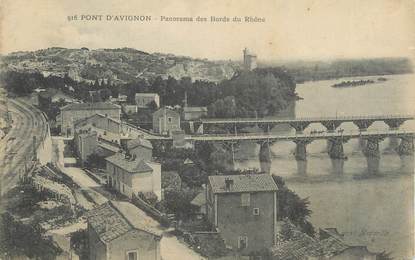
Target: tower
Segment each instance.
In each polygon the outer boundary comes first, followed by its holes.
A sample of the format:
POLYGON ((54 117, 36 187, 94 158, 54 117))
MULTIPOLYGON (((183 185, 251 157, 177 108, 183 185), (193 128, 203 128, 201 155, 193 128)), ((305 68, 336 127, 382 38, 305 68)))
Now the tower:
POLYGON ((243 63, 244 70, 248 71, 252 71, 253 69, 257 68, 257 58, 256 54, 255 54, 251 52, 246 48, 243 51, 243 63))

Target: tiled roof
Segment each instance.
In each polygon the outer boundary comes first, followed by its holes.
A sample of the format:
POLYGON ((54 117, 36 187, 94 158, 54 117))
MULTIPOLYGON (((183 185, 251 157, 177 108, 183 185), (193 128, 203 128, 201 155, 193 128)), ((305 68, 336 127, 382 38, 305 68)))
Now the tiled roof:
POLYGON ((88 218, 88 222, 93 229, 97 234, 102 242, 107 243, 128 232, 134 229, 138 229, 157 236, 161 236, 161 230, 158 229, 158 223, 149 217, 143 212, 132 204, 128 202, 120 202, 110 201, 103 204, 87 213, 88 218))
POLYGON ((165 113, 169 116, 180 117, 179 113, 172 109, 166 107, 162 107, 164 108, 161 108, 153 113, 153 117, 157 117, 165 115, 163 114, 165 113))
POLYGON ((128 150, 133 149, 139 146, 142 146, 151 149, 153 149, 153 147, 150 141, 147 140, 142 138, 138 138, 131 140, 127 142, 127 148, 128 150))
POLYGON ((106 116, 100 113, 97 113, 93 115, 85 118, 80 119, 76 121, 75 120, 75 124, 80 124, 78 123, 86 122, 95 117, 99 117, 103 119, 108 119, 106 120, 112 121, 118 124, 122 123, 118 120, 114 118, 106 116))
POLYGON ((287 219, 283 224, 287 230, 289 229, 290 236, 289 240, 282 241, 277 245, 271 248, 272 255, 277 259, 292 260, 299 260, 306 259, 311 256, 321 256, 322 251, 320 247, 319 242, 315 239, 300 231, 290 222, 287 219))
POLYGON ((307 257, 318 257, 328 259, 339 254, 345 250, 353 248, 358 248, 372 255, 376 255, 376 254, 369 252, 365 246, 350 246, 343 240, 339 238, 338 232, 336 236, 329 236, 328 238, 320 240, 313 238, 302 232, 290 222, 287 219, 283 224, 290 232, 290 238, 271 248, 272 255, 277 259, 292 260, 298 260, 307 259, 307 257))
POLYGON ((156 93, 136 93, 135 96, 138 97, 149 97, 158 96, 158 94, 156 93))
POLYGON ((208 111, 207 108, 208 107, 184 107, 183 110, 185 112, 206 112, 208 111))
POLYGON ((93 103, 75 103, 69 104, 61 108, 61 110, 65 111, 72 110, 99 110, 116 109, 120 109, 120 106, 117 105, 109 102, 95 102, 93 103))
POLYGON ((133 173, 152 172, 153 170, 149 165, 142 160, 137 158, 133 159, 133 157, 129 158, 131 159, 126 159, 124 154, 118 153, 115 154, 104 159, 107 161, 127 171, 128 172, 133 173))
POLYGON ((226 175, 228 176, 221 175, 209 176, 209 181, 212 188, 213 193, 241 192, 248 192, 271 191, 276 191, 277 187, 271 175, 267 174, 247 174, 245 175, 226 175), (231 187, 228 191, 225 186, 225 180, 228 179, 234 182, 231 187))

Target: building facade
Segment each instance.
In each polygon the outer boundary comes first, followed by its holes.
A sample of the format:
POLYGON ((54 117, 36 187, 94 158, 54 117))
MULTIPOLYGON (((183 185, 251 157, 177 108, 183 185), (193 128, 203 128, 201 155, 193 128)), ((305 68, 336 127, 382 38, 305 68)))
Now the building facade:
POLYGON ((225 176, 221 175, 213 176, 209 176, 209 179, 206 191, 206 205, 207 219, 216 229, 224 240, 226 245, 242 255, 248 255, 271 247, 276 243, 277 225, 277 187, 271 176, 267 174, 252 174, 250 175, 233 175, 225 176))
POLYGON ((165 134, 169 134, 173 131, 177 131, 181 130, 180 125, 180 114, 177 112, 171 109, 164 107, 160 109, 153 113, 153 131, 156 133, 165 134))
POLYGON ((129 202, 122 202, 110 201, 99 206, 87 214, 89 250, 89 259, 94 260, 116 260, 120 259, 124 260, 160 260, 160 242, 162 234, 155 221, 147 217, 144 213, 129 202))
POLYGON ((150 141, 146 140, 142 138, 135 138, 137 139, 129 140, 126 144, 126 148, 129 152, 131 155, 135 155, 138 158, 140 158, 145 161, 152 161, 152 155, 153 147, 150 141))
POLYGON ((160 106, 160 98, 158 94, 156 93, 136 93, 135 96, 135 101, 138 108, 147 108, 154 100, 154 104, 155 102, 157 108, 161 107, 160 106))
POLYGON ((153 192, 161 200, 161 165, 158 163, 147 161, 130 154, 124 153, 118 153, 106 158, 106 170, 108 183, 109 187, 114 189, 126 196, 130 198, 140 192, 144 193, 153 192))
POLYGON ((115 104, 107 102, 99 102, 95 103, 89 103, 69 104, 61 108, 61 112, 57 119, 61 127, 61 135, 72 136, 74 132, 74 125, 76 121, 87 118, 96 114, 101 114, 108 117, 118 120, 120 120, 121 107, 115 104))
POLYGON ((208 112, 207 107, 183 107, 183 119, 187 121, 192 120, 196 120, 207 116, 208 114, 208 112))

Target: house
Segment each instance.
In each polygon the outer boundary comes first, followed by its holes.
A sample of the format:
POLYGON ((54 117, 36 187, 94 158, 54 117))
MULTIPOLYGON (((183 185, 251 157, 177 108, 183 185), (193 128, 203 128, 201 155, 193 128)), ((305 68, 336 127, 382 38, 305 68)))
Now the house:
POLYGON ((136 93, 135 96, 135 101, 138 108, 148 108, 148 107, 153 101, 156 105, 156 109, 160 107, 160 98, 158 94, 156 93, 136 93))
POLYGON ((156 133, 165 134, 169 134, 173 131, 177 131, 181 130, 180 125, 180 117, 179 113, 171 109, 164 107, 153 113, 153 131, 156 133))
POLYGON ((281 223, 281 229, 286 230, 285 234, 290 234, 289 237, 281 237, 276 245, 270 248, 272 259, 278 260, 281 259, 304 260, 359 260, 363 259, 372 260, 376 260, 377 254, 369 251, 366 246, 352 246, 346 243, 343 238, 343 235, 339 234, 335 228, 324 229, 320 229, 319 234, 319 239, 311 237, 301 231, 287 219, 281 223))
POLYGON ((133 114, 138 112, 138 107, 137 105, 133 105, 123 104, 122 107, 123 112, 127 114, 133 114))
POLYGON ((81 162, 81 166, 84 162, 86 162, 88 158, 91 154, 95 153, 98 147, 97 134, 96 132, 92 132, 88 131, 89 132, 76 132, 74 135, 74 140, 75 152, 81 162))
POLYGON ((113 201, 108 201, 87 213, 87 224, 89 247, 89 259, 94 260, 124 259, 127 260, 160 260, 160 242, 162 235, 158 223, 149 217, 142 211, 129 202, 113 201))
POLYGON ((75 151, 82 166, 88 161, 88 157, 92 154, 100 155, 98 156, 103 157, 107 157, 116 153, 122 150, 117 140, 108 141, 101 136, 108 137, 103 135, 102 130, 100 131, 102 132, 96 131, 100 129, 91 130, 91 129, 86 130, 82 129, 75 131, 73 142, 74 140, 75 151))
POLYGON ((104 114, 97 113, 87 117, 78 120, 74 122, 74 127, 75 131, 86 126, 88 126, 106 131, 108 133, 119 134, 122 132, 121 127, 121 121, 118 119, 113 118, 108 116, 109 115, 105 116, 104 114))
POLYGON ((119 103, 123 103, 127 102, 127 95, 125 95, 119 94, 118 97, 112 97, 112 96, 109 98, 111 102, 119 103))
POLYGON ((151 161, 152 159, 152 155, 153 147, 150 141, 147 140, 142 138, 138 138, 131 140, 127 141, 126 145, 126 149, 128 150, 130 154, 142 159, 145 161, 151 161))
POLYGON ((74 123, 79 120, 89 117, 96 114, 101 114, 114 119, 120 120, 121 107, 115 104, 107 102, 98 102, 94 103, 75 103, 69 104, 61 108, 60 114, 56 120, 60 124, 61 128, 61 134, 69 136, 72 136, 74 132, 74 123))
POLYGON ((207 107, 189 107, 185 106, 184 108, 183 106, 183 119, 187 121, 192 120, 196 120, 207 116, 208 115, 208 111, 207 107))
POLYGON ((242 255, 248 255, 271 247, 276 243, 277 225, 277 187, 271 175, 265 174, 250 174, 248 175, 223 175, 209 176, 206 192, 206 205, 207 219, 216 229, 224 240, 226 245, 234 250, 238 251, 242 255))
POLYGON ((106 162, 106 170, 108 183, 109 187, 113 188, 122 194, 130 198, 140 192, 144 193, 147 192, 154 192, 157 197, 161 200, 161 165, 158 163, 147 161, 135 155, 117 153, 109 157, 105 158, 106 162))

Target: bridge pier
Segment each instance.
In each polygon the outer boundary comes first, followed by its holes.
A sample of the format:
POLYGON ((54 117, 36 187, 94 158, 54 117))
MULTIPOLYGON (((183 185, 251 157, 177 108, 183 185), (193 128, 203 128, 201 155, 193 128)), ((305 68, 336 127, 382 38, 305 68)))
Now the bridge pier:
POLYGON ((357 120, 352 122, 358 127, 360 131, 366 131, 368 127, 370 127, 373 123, 376 120, 357 120))
POLYGON ((376 174, 379 172, 380 154, 379 146, 379 142, 383 140, 385 138, 378 136, 374 136, 365 138, 366 140, 366 145, 363 151, 363 153, 365 156, 367 161, 368 169, 368 173, 371 174, 376 174))
POLYGON ((398 119, 398 118, 396 119, 387 119, 383 120, 385 124, 387 124, 389 126, 390 130, 396 130, 407 120, 403 119, 398 119))
POLYGON ((258 127, 262 129, 264 133, 270 133, 272 129, 276 126, 276 124, 270 123, 261 123, 257 124, 258 127))
POLYGON ((344 153, 343 143, 346 143, 349 139, 350 138, 340 137, 335 137, 333 138, 329 138, 328 141, 328 153, 331 159, 343 159, 341 160, 347 159, 347 158, 344 153))
POLYGON ((336 129, 340 126, 342 122, 340 121, 324 121, 320 123, 327 129, 327 132, 335 132, 336 129))
POLYGON ((300 134, 303 133, 304 129, 310 124, 310 122, 304 121, 300 121, 296 122, 291 122, 288 124, 296 130, 296 133, 300 134))
POLYGON ((414 153, 414 141, 412 136, 408 136, 410 137, 401 137, 401 141, 399 145, 396 149, 397 153, 401 156, 413 155, 414 153))
POLYGON ((298 161, 305 161, 307 160, 306 155, 307 154, 306 150, 306 146, 313 141, 310 139, 301 139, 299 140, 294 140, 294 141, 296 144, 295 155, 295 159, 298 161))
POLYGON ((260 168, 261 172, 264 172, 270 174, 271 170, 272 157, 271 154, 270 145, 274 144, 273 143, 273 142, 266 141, 264 142, 260 142, 259 145, 260 145, 259 156, 260 168))
POLYGON ((239 142, 235 141, 225 141, 222 146, 225 150, 226 152, 230 152, 231 154, 231 160, 229 163, 230 169, 235 170, 235 153, 239 145, 239 142))

